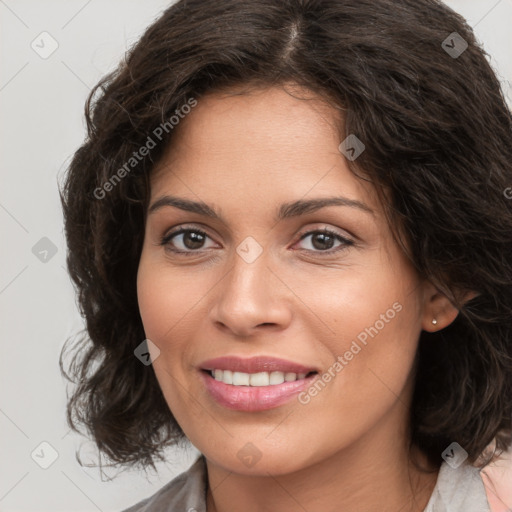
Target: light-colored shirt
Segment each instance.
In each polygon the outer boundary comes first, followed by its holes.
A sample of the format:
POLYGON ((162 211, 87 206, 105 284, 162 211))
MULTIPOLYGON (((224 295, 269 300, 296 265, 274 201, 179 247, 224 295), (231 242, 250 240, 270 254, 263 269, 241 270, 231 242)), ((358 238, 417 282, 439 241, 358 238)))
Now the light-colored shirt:
MULTIPOLYGON (((491 512, 487 498, 483 481, 477 468, 466 463, 462 464, 454 469, 444 461, 441 465, 435 487, 424 512, 491 512)), ((177 476, 153 495, 122 511, 124 512, 206 512, 206 496, 208 485, 207 478, 206 461, 203 455, 200 455, 190 468, 177 476)))

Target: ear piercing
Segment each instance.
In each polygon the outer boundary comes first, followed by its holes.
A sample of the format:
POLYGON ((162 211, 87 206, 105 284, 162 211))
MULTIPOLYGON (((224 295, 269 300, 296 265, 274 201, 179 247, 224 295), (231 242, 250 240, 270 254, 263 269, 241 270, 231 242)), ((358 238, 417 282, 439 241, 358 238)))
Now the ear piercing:
POLYGON ((435 319, 432 319, 432 324, 436 325, 438 323, 437 319, 433 318, 435 319))

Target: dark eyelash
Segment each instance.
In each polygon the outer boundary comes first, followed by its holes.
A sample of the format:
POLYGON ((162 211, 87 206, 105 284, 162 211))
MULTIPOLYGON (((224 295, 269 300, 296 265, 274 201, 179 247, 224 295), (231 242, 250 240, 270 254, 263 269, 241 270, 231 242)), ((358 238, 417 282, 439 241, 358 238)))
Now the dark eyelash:
MULTIPOLYGON (((310 235, 320 233, 330 235, 344 244, 335 249, 331 249, 326 251, 311 251, 317 254, 323 254, 330 255, 355 244, 354 241, 344 237, 332 230, 326 228, 319 230, 312 230, 300 235, 299 241, 310 235)), ((209 235, 201 229, 195 228, 185 228, 183 227, 162 237, 159 245, 166 246, 171 240, 171 239, 180 234, 188 232, 193 232, 198 233, 204 237, 208 237, 209 235)), ((192 255, 200 251, 181 251, 170 249, 174 253, 189 255, 192 255)), ((303 250, 310 252, 309 250, 305 249, 303 250)))
MULTIPOLYGON (((354 241, 342 236, 338 233, 327 228, 322 229, 312 230, 305 233, 300 236, 299 241, 310 235, 320 233, 329 235, 343 243, 339 247, 334 249, 330 249, 326 251, 313 251, 316 254, 323 255, 327 256, 342 250, 346 249, 347 247, 355 245, 354 241)), ((308 252, 312 252, 306 249, 300 249, 308 252)))
MULTIPOLYGON (((180 234, 188 232, 193 232, 201 234, 203 237, 207 237, 209 235, 202 230, 197 228, 188 228, 182 227, 180 229, 163 236, 161 240, 160 245, 165 246, 171 241, 171 239, 180 234)), ((188 256, 196 253, 200 251, 181 251, 172 249, 168 249, 173 252, 179 254, 183 254, 188 256)))
POLYGON ((185 232, 195 232, 200 234, 203 236, 208 236, 208 234, 200 229, 196 228, 184 228, 184 227, 177 230, 175 231, 167 234, 162 237, 160 245, 164 245, 167 243, 174 237, 185 232))

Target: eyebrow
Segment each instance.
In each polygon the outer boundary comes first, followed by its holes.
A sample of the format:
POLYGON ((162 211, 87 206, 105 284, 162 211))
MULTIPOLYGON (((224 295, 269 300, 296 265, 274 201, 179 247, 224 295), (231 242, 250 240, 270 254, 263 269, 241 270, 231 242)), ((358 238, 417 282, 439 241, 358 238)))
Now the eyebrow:
MULTIPOLYGON (((317 211, 322 208, 330 206, 344 206, 358 209, 366 213, 374 215, 374 211, 364 203, 360 201, 340 196, 336 197, 330 197, 298 200, 291 202, 284 203, 280 206, 276 216, 276 220, 281 220, 299 216, 317 211)), ((215 210, 216 209, 201 201, 195 201, 174 196, 165 195, 156 200, 148 209, 148 213, 152 214, 164 207, 169 206, 215 219, 225 222, 220 213, 215 210)))

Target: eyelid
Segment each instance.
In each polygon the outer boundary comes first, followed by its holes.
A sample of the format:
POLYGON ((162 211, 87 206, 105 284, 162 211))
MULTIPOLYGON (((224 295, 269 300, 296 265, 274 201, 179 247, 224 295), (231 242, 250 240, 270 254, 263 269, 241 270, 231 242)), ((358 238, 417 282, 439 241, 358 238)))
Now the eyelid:
POLYGON ((356 237, 347 231, 343 229, 344 233, 340 232, 339 228, 333 228, 328 225, 324 224, 318 227, 311 227, 300 231, 297 235, 299 238, 299 240, 303 238, 304 235, 308 235, 315 232, 327 232, 334 235, 338 236, 348 241, 355 243, 357 237, 356 237))
POLYGON ((299 233, 299 240, 294 245, 300 242, 307 237, 312 236, 318 233, 322 233, 332 237, 339 241, 341 245, 335 248, 331 248, 324 251, 318 250, 317 251, 308 249, 297 249, 297 250, 327 258, 335 256, 340 252, 345 250, 352 246, 356 246, 356 241, 351 237, 346 236, 331 228, 324 225, 323 227, 311 228, 299 233))
MULTIPOLYGON (((165 234, 160 237, 160 241, 155 245, 165 245, 170 242, 172 238, 189 231, 199 233, 213 240, 213 237, 208 233, 206 229, 192 225, 182 224, 165 232, 165 234)), ((177 251, 180 252, 200 252, 200 249, 194 251, 177 251)))
MULTIPOLYGON (((313 227, 302 230, 297 234, 299 238, 293 245, 300 243, 304 239, 315 234, 323 233, 333 237, 341 243, 337 248, 331 248, 324 251, 320 250, 304 249, 293 249, 298 251, 325 257, 334 256, 352 246, 357 246, 356 238, 351 235, 347 236, 338 232, 338 230, 325 225, 318 227, 313 227)), ((164 234, 156 245, 163 246, 175 255, 183 255, 188 256, 208 251, 209 248, 205 249, 190 250, 172 249, 168 246, 173 238, 187 232, 196 232, 212 240, 217 243, 208 233, 205 229, 197 227, 197 225, 182 224, 177 226, 164 234)))

